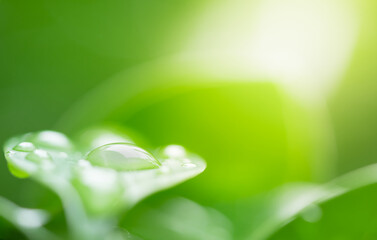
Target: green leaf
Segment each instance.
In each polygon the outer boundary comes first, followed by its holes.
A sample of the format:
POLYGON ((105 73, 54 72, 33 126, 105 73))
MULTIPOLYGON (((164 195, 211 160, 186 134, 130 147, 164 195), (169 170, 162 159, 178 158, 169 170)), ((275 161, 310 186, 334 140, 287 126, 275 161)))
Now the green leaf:
POLYGON ((377 165, 374 164, 349 173, 323 185, 310 185, 279 190, 272 198, 270 195, 269 216, 247 239, 338 239, 375 239, 377 236, 377 232, 375 227, 377 223, 375 216, 377 213, 377 208, 375 204, 377 200, 377 165))
POLYGON ((101 128, 97 132, 92 128, 89 133, 84 130, 77 139, 85 140, 86 145, 73 142, 62 133, 51 131, 45 131, 30 133, 10 139, 5 146, 5 155, 12 172, 16 177, 30 177, 54 190, 62 200, 70 226, 76 238, 88 238, 88 234, 99 239, 111 228, 112 224, 109 219, 115 218, 124 211, 128 209, 147 196, 156 192, 173 186, 195 176, 203 171, 206 166, 205 162, 197 156, 186 151, 183 147, 172 145, 156 152, 157 159, 150 153, 133 144, 131 140, 123 133, 109 129, 101 128), (94 149, 98 143, 105 144, 94 149), (87 150, 81 150, 79 146, 87 146, 82 148, 87 150))
POLYGON ((146 240, 158 239, 171 240, 231 240, 233 227, 231 222, 220 212, 212 208, 200 205, 188 199, 180 197, 163 197, 160 200, 157 196, 143 202, 139 205, 130 211, 125 220, 121 225, 128 229, 132 233, 146 240))

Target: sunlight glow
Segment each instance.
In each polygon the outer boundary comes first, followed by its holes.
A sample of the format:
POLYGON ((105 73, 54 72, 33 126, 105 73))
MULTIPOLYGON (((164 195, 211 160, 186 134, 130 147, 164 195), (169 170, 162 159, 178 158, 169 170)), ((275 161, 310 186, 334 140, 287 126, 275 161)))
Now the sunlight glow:
POLYGON ((206 18, 201 20, 196 36, 189 47, 188 57, 194 60, 201 68, 221 76, 228 75, 234 78, 271 80, 281 83, 296 95, 306 98, 315 98, 327 93, 332 89, 335 81, 343 72, 350 58, 357 36, 358 20, 357 15, 349 3, 336 0, 265 0, 257 3, 252 3, 245 1, 231 1, 227 4, 210 9, 211 14, 205 13, 206 18))

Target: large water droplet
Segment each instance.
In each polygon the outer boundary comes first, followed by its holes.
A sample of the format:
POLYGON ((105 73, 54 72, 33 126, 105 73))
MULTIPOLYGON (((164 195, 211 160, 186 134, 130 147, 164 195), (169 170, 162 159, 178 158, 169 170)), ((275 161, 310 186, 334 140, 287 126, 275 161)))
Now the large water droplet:
POLYGON ((43 131, 38 133, 34 136, 33 141, 37 146, 38 147, 51 149, 63 151, 68 151, 72 149, 72 144, 68 138, 63 134, 59 132, 51 131, 43 131))
POLYGON ((29 142, 22 142, 20 143, 13 148, 14 150, 24 152, 30 152, 35 150, 35 147, 33 143, 29 142))
POLYGON ((110 144, 99 147, 90 152, 87 156, 87 160, 91 161, 91 164, 96 166, 109 167, 118 170, 137 170, 158 168, 161 164, 151 154, 144 150, 134 145, 129 144, 125 143, 113 143, 115 144, 110 144))

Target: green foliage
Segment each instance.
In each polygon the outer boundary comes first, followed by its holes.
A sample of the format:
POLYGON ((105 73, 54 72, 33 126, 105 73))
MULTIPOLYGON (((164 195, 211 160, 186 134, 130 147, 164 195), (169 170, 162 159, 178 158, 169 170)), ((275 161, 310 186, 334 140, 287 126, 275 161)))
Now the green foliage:
POLYGON ((120 224, 132 233, 146 240, 159 239, 174 240, 178 239, 185 240, 229 240, 233 239, 233 227, 229 219, 220 212, 213 208, 208 207, 204 207, 188 199, 180 197, 165 197, 160 198, 154 197, 141 203, 141 205, 131 210, 120 224))
POLYGON ((377 142, 377 81, 376 57, 377 53, 376 2, 371 0, 359 1, 272 1, 104 0, 26 1, 0 0, 0 142, 6 146, 0 164, 0 239, 149 240, 180 240, 343 239, 376 239, 376 172, 377 142), (53 129, 68 134, 70 138, 60 133, 40 129, 53 129), (319 97, 307 102, 307 95, 319 97), (206 163, 197 156, 189 152, 194 152, 205 159, 206 163))
POLYGON ((257 79, 250 82, 230 76, 221 77, 201 70, 190 62, 173 59, 164 59, 129 69, 115 76, 88 94, 64 115, 59 123, 59 127, 65 131, 76 131, 86 125, 104 122, 117 122, 135 130, 147 138, 152 146, 157 146, 175 143, 183 145, 204 157, 211 167, 195 181, 191 182, 183 192, 189 191, 195 199, 204 203, 227 201, 248 197, 276 187, 282 184, 293 181, 313 181, 326 180, 332 175, 322 169, 332 169, 333 163, 328 159, 331 151, 331 145, 327 144, 326 122, 317 115, 317 108, 306 109, 304 105, 298 103, 275 84, 257 79), (324 156, 317 159, 317 155, 324 156))
POLYGON ((377 222, 374 214, 376 207, 374 203, 377 197, 376 193, 377 179, 376 175, 377 165, 374 164, 352 172, 338 178, 324 185, 297 195, 288 206, 281 207, 280 210, 289 209, 290 205, 294 210, 291 216, 287 216, 281 223, 282 227, 271 232, 271 236, 267 239, 370 239, 375 239, 377 236, 377 232, 375 227, 377 222))

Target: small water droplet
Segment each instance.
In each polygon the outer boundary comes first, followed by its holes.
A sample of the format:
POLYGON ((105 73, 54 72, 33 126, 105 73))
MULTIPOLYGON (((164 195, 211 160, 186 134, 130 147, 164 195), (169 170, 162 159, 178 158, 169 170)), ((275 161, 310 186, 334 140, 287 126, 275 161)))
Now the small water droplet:
POLYGON ((301 213, 302 218, 306 221, 311 223, 316 222, 320 220, 322 216, 322 209, 317 205, 313 204, 304 209, 301 213))
POLYGON ((72 144, 68 138, 63 134, 59 132, 51 131, 42 131, 35 135, 33 139, 34 145, 35 143, 38 147, 51 149, 64 151, 68 151, 72 149, 72 144))
POLYGON ((188 168, 192 168, 196 167, 196 164, 192 163, 186 163, 182 164, 182 167, 188 168))
POLYGON ((170 145, 164 148, 163 152, 167 157, 172 158, 182 158, 186 156, 186 152, 185 148, 179 145, 170 145))
POLYGON ((29 142, 22 142, 20 143, 13 148, 14 150, 19 151, 26 152, 30 152, 35 150, 35 147, 33 143, 29 142))
POLYGON ((158 168, 161 164, 151 154, 144 150, 134 145, 129 144, 125 143, 114 143, 112 144, 108 144, 97 148, 93 150, 88 154, 86 159, 93 165, 98 166, 105 167, 109 167, 118 170, 137 170, 158 168))
POLYGON ((27 155, 26 158, 27 159, 34 162, 42 162, 44 160, 51 160, 51 158, 47 152, 47 151, 39 149, 37 149, 27 155))

